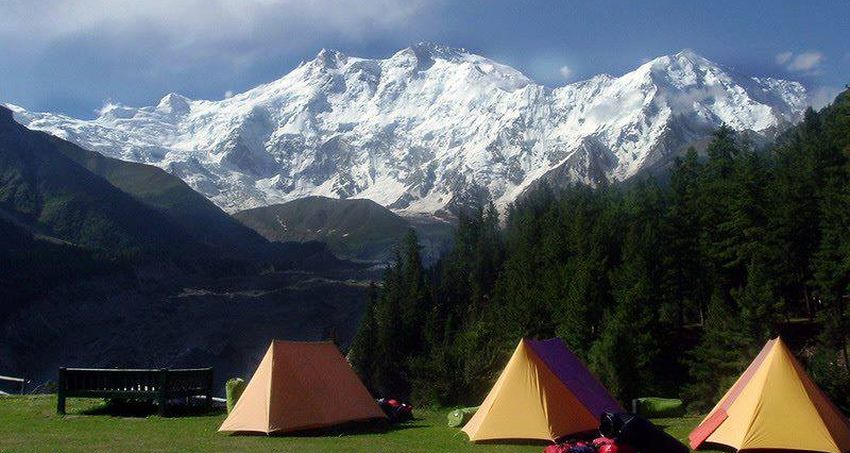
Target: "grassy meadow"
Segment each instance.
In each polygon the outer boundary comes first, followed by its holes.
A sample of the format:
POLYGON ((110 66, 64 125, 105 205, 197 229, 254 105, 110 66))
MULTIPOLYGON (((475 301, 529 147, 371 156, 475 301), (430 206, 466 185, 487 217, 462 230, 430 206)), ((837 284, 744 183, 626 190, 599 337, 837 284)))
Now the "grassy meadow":
MULTIPOLYGON (((471 444, 459 430, 446 427, 446 410, 416 410, 416 420, 377 433, 373 430, 349 431, 330 431, 321 436, 233 436, 215 432, 225 416, 220 412, 201 415, 163 418, 156 416, 125 416, 103 413, 103 401, 95 399, 68 399, 68 415, 63 417, 55 414, 55 397, 51 395, 0 397, 0 452, 237 452, 394 452, 541 452, 542 444, 524 445, 471 444)), ((684 439, 700 419, 694 418, 653 420, 680 439, 684 439)))

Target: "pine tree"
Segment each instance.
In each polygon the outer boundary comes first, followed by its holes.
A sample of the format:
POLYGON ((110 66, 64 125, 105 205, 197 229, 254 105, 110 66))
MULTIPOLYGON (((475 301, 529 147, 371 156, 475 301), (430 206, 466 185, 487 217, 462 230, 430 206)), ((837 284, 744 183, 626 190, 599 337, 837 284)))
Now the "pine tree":
POLYGON ((657 251, 660 246, 660 221, 663 204, 658 186, 651 182, 641 182, 624 199, 625 221, 628 225, 623 243, 621 264, 612 271, 612 290, 617 306, 608 318, 599 341, 593 345, 590 355, 592 367, 620 400, 625 402, 639 396, 641 391, 652 393, 658 389, 657 369, 661 352, 662 330, 658 320, 660 292, 659 285, 661 269, 657 251))
POLYGON ((710 409, 743 371, 756 352, 754 342, 746 336, 736 309, 716 290, 709 303, 705 327, 699 344, 689 355, 690 383, 683 388, 683 399, 688 402, 690 409, 700 413, 710 409))
POLYGON ((359 327, 349 350, 348 359, 366 386, 373 394, 377 394, 376 375, 375 367, 379 364, 380 358, 377 351, 378 343, 378 328, 375 317, 375 312, 378 301, 378 289, 373 281, 369 287, 367 294, 367 303, 359 327))
POLYGON ((691 147, 683 158, 677 158, 671 173, 669 192, 669 205, 662 224, 664 240, 661 247, 663 273, 662 280, 664 299, 661 316, 674 323, 677 328, 681 328, 689 319, 702 323, 705 308, 704 303, 707 299, 707 291, 706 272, 700 246, 700 233, 701 229, 699 200, 701 192, 698 178, 703 168, 698 159, 697 151, 691 147))

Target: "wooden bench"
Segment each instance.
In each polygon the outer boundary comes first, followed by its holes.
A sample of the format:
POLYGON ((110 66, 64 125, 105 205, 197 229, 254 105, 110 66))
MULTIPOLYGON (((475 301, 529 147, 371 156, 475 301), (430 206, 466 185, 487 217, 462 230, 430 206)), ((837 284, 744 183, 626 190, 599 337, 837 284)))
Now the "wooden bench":
POLYGON ((66 397, 129 399, 157 401, 160 416, 165 414, 167 401, 172 398, 182 398, 196 396, 205 396, 207 405, 211 404, 213 381, 213 368, 189 369, 104 369, 60 368, 57 386, 57 414, 65 414, 66 397))

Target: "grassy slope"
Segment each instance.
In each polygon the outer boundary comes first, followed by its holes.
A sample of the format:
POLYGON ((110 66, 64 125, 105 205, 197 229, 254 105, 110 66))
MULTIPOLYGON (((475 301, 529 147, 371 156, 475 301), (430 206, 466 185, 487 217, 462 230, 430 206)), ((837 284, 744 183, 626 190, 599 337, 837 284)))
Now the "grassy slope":
MULTIPOLYGON (((49 396, 31 397, 0 397, 0 452, 85 452, 118 451, 126 452, 233 451, 338 452, 439 452, 456 451, 487 452, 541 452, 542 445, 477 445, 469 443, 459 430, 446 427, 445 411, 417 411, 418 419, 385 433, 350 434, 338 433, 334 436, 308 437, 230 436, 215 432, 224 417, 221 413, 216 415, 175 418, 128 418, 97 415, 79 415, 84 411, 98 407, 101 403, 97 400, 69 400, 69 415, 64 418, 55 415, 55 397, 49 396)), ((697 422, 696 418, 655 420, 660 425, 666 428, 682 440, 697 422)))
POLYGON ((281 204, 251 209, 235 213, 234 218, 258 232, 267 239, 274 241, 302 241, 315 240, 326 242, 335 253, 343 257, 361 259, 384 259, 390 250, 400 239, 410 227, 407 221, 380 205, 370 200, 362 199, 351 199, 345 200, 311 196, 281 204))

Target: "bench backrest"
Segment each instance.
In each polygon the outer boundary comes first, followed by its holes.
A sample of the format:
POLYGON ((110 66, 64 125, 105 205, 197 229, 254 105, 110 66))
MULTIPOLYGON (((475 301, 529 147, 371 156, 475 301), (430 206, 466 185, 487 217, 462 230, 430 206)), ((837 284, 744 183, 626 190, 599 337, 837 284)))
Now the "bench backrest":
POLYGON ((158 394, 163 390, 170 395, 182 395, 203 394, 209 392, 212 386, 212 368, 192 369, 104 369, 60 368, 59 373, 59 384, 63 393, 69 396, 79 395, 120 394, 158 394))

